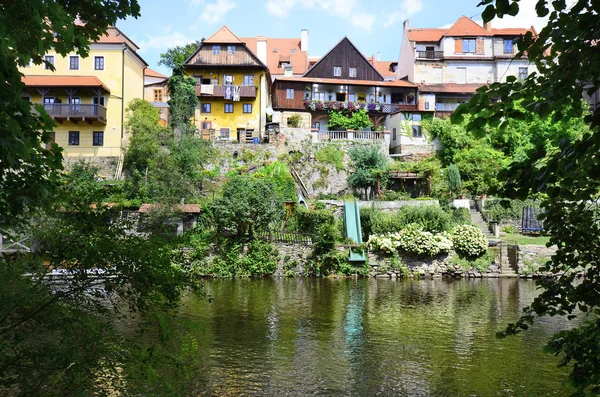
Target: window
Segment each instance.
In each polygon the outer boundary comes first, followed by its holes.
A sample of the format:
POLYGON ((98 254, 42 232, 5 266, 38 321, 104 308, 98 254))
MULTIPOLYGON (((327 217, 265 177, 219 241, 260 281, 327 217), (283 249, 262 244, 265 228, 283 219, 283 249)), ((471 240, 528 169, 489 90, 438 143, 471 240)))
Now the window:
POLYGON ((472 38, 474 39, 462 39, 462 52, 465 53, 475 53, 476 51, 476 39, 472 38))
POLYGON ((404 101, 404 94, 402 93, 393 93, 395 92, 391 93, 391 103, 396 104, 403 103, 404 101))
POLYGON ((296 49, 294 48, 293 47, 290 51, 291 54, 295 54, 296 53, 296 49))
POLYGON ((105 97, 101 96, 99 97, 93 97, 93 104, 96 105, 106 106, 105 103, 105 97))
POLYGON ((320 127, 320 122, 314 122, 313 124, 313 128, 318 129, 319 131, 320 127))
POLYGON ((314 92, 313 95, 313 100, 325 101, 325 93, 323 92, 314 92))
POLYGON ((220 131, 220 139, 224 140, 228 140, 230 135, 229 134, 229 128, 221 128, 220 131))
POLYGON ((423 136, 421 126, 417 125, 416 125, 412 127, 412 137, 415 138, 422 138, 423 136))
POLYGON ((69 69, 72 70, 79 70, 79 57, 77 56, 70 56, 69 59, 69 69))
POLYGON ((209 103, 202 103, 201 106, 201 113, 211 113, 211 104, 209 103))
POLYGON ((202 121, 201 128, 202 126, 202 130, 207 130, 212 128, 212 122, 208 121, 202 121))
POLYGON ((336 77, 341 77, 341 67, 337 66, 334 66, 333 71, 333 75, 336 77))
POLYGON ((253 86, 254 84, 254 75, 246 75, 244 76, 243 85, 246 86, 253 86))
POLYGON ((349 93, 348 96, 348 101, 351 102, 356 102, 356 94, 352 93, 349 93))
POLYGON ((236 50, 236 47, 234 46, 227 46, 227 54, 231 55, 235 54, 236 50))
POLYGON ((163 90, 161 89, 154 89, 154 102, 163 102, 163 90))
POLYGON ((217 45, 213 45, 212 48, 212 53, 215 54, 220 54, 221 46, 217 45))
POLYGON ((397 138, 397 131, 395 127, 392 130, 393 134, 393 138, 391 138, 395 141, 397 138))
POLYGON ((93 146, 103 146, 104 131, 94 131, 93 134, 93 146))
POLYGON ((273 53, 277 53, 278 52, 277 48, 274 48, 273 51, 273 53))
POLYGON ((247 103, 243 104, 243 113, 252 113, 252 104, 250 103, 247 103))
POLYGON ((232 85, 234 81, 234 76, 232 75, 224 75, 223 82, 224 80, 224 85, 232 85))
POLYGON ((425 110, 429 110, 430 104, 429 106, 429 102, 425 102, 425 110))
POLYGON ((44 66, 44 69, 49 70, 50 68, 49 64, 53 66, 54 66, 54 56, 52 55, 47 55, 43 57, 46 63, 44 66))
POLYGON ((68 102, 70 105, 72 112, 79 112, 81 109, 81 101, 80 97, 69 97, 68 100, 68 102))
POLYGON ((518 78, 520 79, 524 79, 528 77, 528 68, 526 67, 519 67, 518 72, 518 78))
POLYGON ((104 70, 104 57, 102 56, 95 56, 94 59, 94 69, 97 70, 104 70))
POLYGON ((357 76, 357 68, 355 67, 350 67, 349 70, 349 77, 354 78, 358 77, 357 76))
POLYGON ((69 131, 68 136, 68 144, 71 145, 79 145, 79 131, 69 131))
POLYGON ((504 39, 503 43, 504 51, 505 54, 511 54, 514 52, 513 49, 513 40, 511 39, 504 39))
POLYGON ((294 99, 295 95, 294 89, 286 89, 286 99, 294 99))
POLYGON ((224 106, 224 112, 227 113, 233 113, 234 111, 234 105, 231 103, 226 103, 224 106))
POLYGON ((422 115, 417 113, 418 114, 413 114, 412 116, 412 120, 415 121, 421 121, 422 119, 422 115))

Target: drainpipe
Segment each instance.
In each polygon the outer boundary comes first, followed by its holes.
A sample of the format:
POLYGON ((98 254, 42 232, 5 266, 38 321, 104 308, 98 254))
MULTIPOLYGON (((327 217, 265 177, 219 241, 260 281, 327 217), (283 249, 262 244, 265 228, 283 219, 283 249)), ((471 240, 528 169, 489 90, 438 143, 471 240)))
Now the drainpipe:
POLYGON ((121 146, 123 145, 124 133, 124 123, 125 101, 125 97, 124 93, 125 83, 124 62, 125 58, 125 52, 127 48, 127 44, 123 44, 122 57, 122 78, 121 85, 122 83, 121 90, 122 109, 121 114, 121 146))
MULTIPOLYGON (((262 139, 262 80, 261 83, 259 91, 259 144, 262 139)), ((264 74, 263 73, 260 77, 260 81, 266 75, 264 74)))

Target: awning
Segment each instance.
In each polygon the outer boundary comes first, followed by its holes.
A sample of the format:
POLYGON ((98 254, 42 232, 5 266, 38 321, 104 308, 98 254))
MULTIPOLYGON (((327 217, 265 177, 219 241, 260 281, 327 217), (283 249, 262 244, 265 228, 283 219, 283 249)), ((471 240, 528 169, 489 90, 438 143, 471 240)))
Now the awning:
POLYGON ((28 87, 60 88, 82 87, 101 88, 108 93, 111 91, 95 76, 59 76, 55 75, 43 76, 35 75, 37 76, 22 76, 21 81, 28 87))

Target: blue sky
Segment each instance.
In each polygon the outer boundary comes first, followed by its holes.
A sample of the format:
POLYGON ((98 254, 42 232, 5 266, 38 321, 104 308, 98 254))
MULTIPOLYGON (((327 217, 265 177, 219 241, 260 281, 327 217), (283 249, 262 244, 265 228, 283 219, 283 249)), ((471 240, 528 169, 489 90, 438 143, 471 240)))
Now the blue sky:
MULTIPOLYGON (((442 27, 450 25, 463 14, 480 22, 482 9, 476 6, 479 0, 261 0, 172 0, 167 2, 163 0, 139 0, 141 7, 141 17, 137 19, 132 18, 116 23, 119 28, 141 47, 139 52, 151 67, 168 75, 168 70, 157 65, 160 54, 169 48, 209 36, 224 24, 240 37, 266 36, 271 37, 300 37, 301 29, 309 29, 309 55, 323 55, 346 35, 366 56, 380 52, 381 60, 396 60, 399 54, 403 31, 402 24, 405 19, 410 19, 412 28, 442 27)), ((493 21, 493 27, 527 27, 534 25, 538 28, 544 25, 543 21, 536 18, 532 7, 536 0, 521 0, 522 13, 515 18, 493 21)))

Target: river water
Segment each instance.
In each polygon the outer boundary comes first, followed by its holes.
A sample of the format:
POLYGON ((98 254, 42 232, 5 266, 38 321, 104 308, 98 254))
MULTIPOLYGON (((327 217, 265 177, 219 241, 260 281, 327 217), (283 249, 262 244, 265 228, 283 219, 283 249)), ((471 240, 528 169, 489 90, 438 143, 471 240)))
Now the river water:
POLYGON ((525 334, 500 340, 494 336, 507 323, 516 320, 523 306, 531 302, 536 294, 534 282, 515 279, 435 280, 396 281, 377 279, 303 279, 211 280, 206 282, 206 293, 215 300, 188 298, 181 316, 201 325, 203 330, 196 337, 200 350, 191 370, 193 381, 189 386, 190 395, 355 396, 566 396, 571 391, 565 386, 568 370, 556 368, 557 359, 540 353, 545 340, 566 323, 561 318, 543 319, 525 334))

